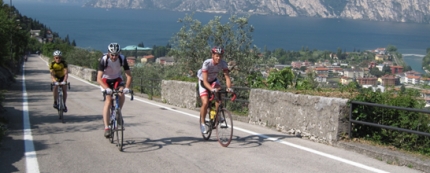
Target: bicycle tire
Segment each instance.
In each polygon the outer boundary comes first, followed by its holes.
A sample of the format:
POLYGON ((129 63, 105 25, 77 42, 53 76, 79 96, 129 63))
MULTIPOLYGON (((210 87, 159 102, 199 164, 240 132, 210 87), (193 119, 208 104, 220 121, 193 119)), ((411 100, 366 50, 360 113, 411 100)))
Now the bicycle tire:
MULTIPOLYGON (((210 121, 205 120, 204 123, 205 121, 206 130, 207 128, 207 133, 201 133, 204 140, 208 140, 210 138, 212 131, 212 127, 211 129, 213 122, 214 121, 208 120, 210 121)), ((200 126, 202 121, 201 120, 201 116, 199 119, 199 128, 200 130, 200 126)), ((207 112, 208 116, 207 114, 206 117, 210 117, 210 113, 208 108, 208 114, 207 112)))
POLYGON ((62 94, 59 94, 57 104, 58 102, 58 109, 57 107, 59 118, 62 122, 63 123, 65 123, 63 114, 64 112, 63 113, 64 109, 64 105, 63 98, 62 94))
POLYGON ((224 108, 218 112, 218 116, 216 118, 217 124, 216 129, 217 139, 221 146, 226 147, 231 143, 233 132, 233 120, 230 112, 224 108), (224 121, 218 121, 222 119, 224 119, 224 121))
POLYGON ((118 109, 116 113, 116 116, 117 128, 115 129, 116 133, 116 138, 117 146, 119 150, 119 151, 123 151, 123 141, 124 123, 121 111, 118 109))
MULTIPOLYGON (((111 143, 114 143, 114 138, 115 130, 117 123, 114 119, 111 119, 110 122, 110 126, 109 131, 110 129, 110 134, 109 139, 111 143)), ((115 109, 114 111, 116 111, 115 109)))

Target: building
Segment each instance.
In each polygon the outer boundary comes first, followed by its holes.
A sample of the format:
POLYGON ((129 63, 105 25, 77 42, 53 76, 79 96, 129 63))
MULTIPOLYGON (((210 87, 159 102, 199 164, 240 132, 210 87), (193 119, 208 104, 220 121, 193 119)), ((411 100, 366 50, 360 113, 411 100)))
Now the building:
POLYGON ((399 78, 394 75, 385 75, 383 76, 378 79, 383 86, 397 86, 395 85, 399 84, 399 78))
POLYGON ((374 76, 366 76, 358 78, 357 77, 357 82, 361 85, 363 86, 366 85, 376 86, 378 81, 378 78, 374 76))
POLYGON ((396 74, 404 72, 403 71, 403 67, 401 66, 390 66, 391 72, 391 74, 396 74))

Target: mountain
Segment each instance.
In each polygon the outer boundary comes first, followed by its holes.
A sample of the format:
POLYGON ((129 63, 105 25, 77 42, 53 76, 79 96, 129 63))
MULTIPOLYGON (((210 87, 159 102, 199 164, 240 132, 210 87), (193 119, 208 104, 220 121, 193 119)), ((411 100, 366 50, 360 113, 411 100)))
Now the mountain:
POLYGON ((357 19, 361 20, 384 21, 403 22, 426 23, 430 23, 430 0, 59 0, 63 2, 72 1, 82 1, 84 7, 105 8, 149 9, 160 9, 176 11, 192 11, 214 13, 245 14, 272 15, 283 15, 293 17, 305 16, 308 17, 334 18, 357 19))

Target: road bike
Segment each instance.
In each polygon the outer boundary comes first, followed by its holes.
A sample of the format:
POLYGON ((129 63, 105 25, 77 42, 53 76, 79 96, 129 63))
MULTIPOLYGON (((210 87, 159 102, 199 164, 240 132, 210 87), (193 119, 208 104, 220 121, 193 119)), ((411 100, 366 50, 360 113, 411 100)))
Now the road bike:
MULTIPOLYGON (((232 139, 233 131, 233 122, 231 114, 227 109, 223 106, 221 98, 221 94, 225 94, 229 92, 223 91, 218 91, 211 94, 209 101, 207 115, 205 121, 206 128, 208 133, 202 133, 203 138, 207 141, 210 137, 213 129, 216 129, 216 133, 218 141, 222 147, 226 147, 229 145, 232 139), (215 110, 215 101, 220 101, 219 108, 215 110)), ((231 101, 234 101, 236 98, 236 94, 231 92, 231 101)), ((201 123, 201 117, 199 121, 201 123)))
POLYGON ((51 83, 51 91, 52 91, 54 86, 58 86, 57 89, 58 87, 57 93, 58 91, 57 104, 57 108, 60 121, 61 119, 63 124, 64 122, 65 124, 64 116, 63 116, 65 105, 64 106, 63 92, 63 88, 61 88, 65 85, 67 85, 69 90, 70 90, 70 82, 66 83, 67 84, 63 84, 60 82, 54 82, 56 83, 51 83))
MULTIPOLYGON (((111 95, 112 96, 111 103, 111 113, 110 117, 109 126, 110 135, 108 139, 109 139, 111 143, 112 143, 116 142, 117 148, 118 146, 119 151, 123 151, 123 141, 124 139, 123 134, 125 129, 124 128, 124 124, 123 117, 121 111, 121 109, 119 103, 119 94, 123 92, 117 89, 114 89, 111 95)), ((130 90, 131 98, 130 100, 133 100, 133 92, 134 91, 130 90)), ((104 92, 104 97, 105 99, 106 92, 104 92)))

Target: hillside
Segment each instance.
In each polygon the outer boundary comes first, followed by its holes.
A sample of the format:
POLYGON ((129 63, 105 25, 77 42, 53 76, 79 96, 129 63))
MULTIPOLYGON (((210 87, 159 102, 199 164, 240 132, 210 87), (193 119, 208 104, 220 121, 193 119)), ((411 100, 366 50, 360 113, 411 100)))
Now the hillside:
MULTIPOLYGON (((271 15, 282 15, 294 17, 304 17, 339 18, 365 20, 378 21, 408 22, 421 23, 430 23, 430 0, 280 0, 189 0, 81 0, 84 7, 105 8, 151 9, 160 9, 178 11, 191 11, 215 13, 248 14, 271 15)), ((80 0, 60 0, 63 2, 71 1, 75 2, 80 0)))

